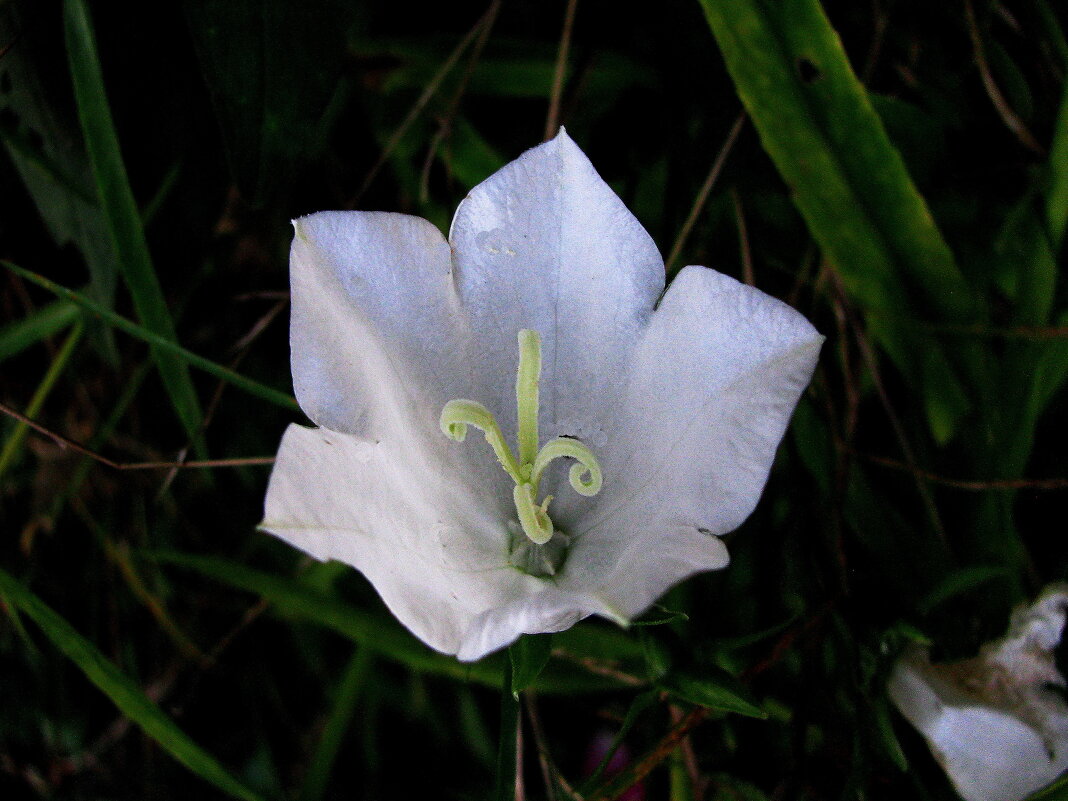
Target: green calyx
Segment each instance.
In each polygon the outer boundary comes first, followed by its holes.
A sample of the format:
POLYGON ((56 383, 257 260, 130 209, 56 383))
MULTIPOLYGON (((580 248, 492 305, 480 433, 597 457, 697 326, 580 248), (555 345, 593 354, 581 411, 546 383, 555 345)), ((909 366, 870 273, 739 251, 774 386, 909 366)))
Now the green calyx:
POLYGON ((451 400, 443 408, 440 419, 440 428, 445 435, 458 442, 464 441, 469 425, 481 430, 504 470, 514 481, 513 499, 522 531, 535 545, 544 545, 552 538, 555 530, 547 510, 553 496, 547 496, 539 503, 537 499, 541 479, 547 466, 556 458, 570 458, 576 460, 569 472, 569 481, 573 489, 581 495, 589 497, 598 494, 602 485, 601 467, 593 454, 581 441, 567 437, 556 437, 539 448, 538 420, 541 365, 541 345, 539 333, 525 328, 518 333, 519 361, 516 385, 518 457, 512 452, 493 414, 483 405, 475 401, 460 399, 451 400))

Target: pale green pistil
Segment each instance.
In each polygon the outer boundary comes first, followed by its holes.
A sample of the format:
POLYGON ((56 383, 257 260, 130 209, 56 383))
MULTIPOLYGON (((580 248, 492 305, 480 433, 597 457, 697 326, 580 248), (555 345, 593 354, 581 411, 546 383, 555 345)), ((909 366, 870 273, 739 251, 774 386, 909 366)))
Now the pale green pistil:
POLYGON ((569 437, 557 437, 538 447, 539 382, 541 371, 541 349, 540 336, 536 331, 525 329, 518 332, 519 363, 516 383, 518 458, 513 454, 493 414, 483 405, 475 401, 459 399, 449 401, 442 410, 440 424, 443 433, 457 442, 465 441, 468 426, 473 426, 483 431, 499 462, 515 483, 513 499, 522 530, 534 544, 543 545, 552 538, 555 530, 547 511, 552 496, 546 496, 539 504, 537 500, 541 477, 552 460, 565 457, 577 460, 569 472, 569 481, 574 490, 584 496, 595 496, 603 485, 601 468, 591 451, 579 441, 569 437))

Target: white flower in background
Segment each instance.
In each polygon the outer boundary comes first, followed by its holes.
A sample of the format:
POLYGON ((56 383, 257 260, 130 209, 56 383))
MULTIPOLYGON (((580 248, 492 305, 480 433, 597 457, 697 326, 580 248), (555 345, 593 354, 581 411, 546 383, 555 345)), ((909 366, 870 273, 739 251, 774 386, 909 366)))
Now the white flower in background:
POLYGON ((753 510, 797 399, 812 375, 822 338, 798 312, 761 292, 704 267, 686 267, 664 295, 665 266, 652 240, 564 132, 527 153, 472 190, 455 215, 448 242, 429 221, 394 213, 324 212, 296 220, 292 257, 292 367, 297 400, 318 429, 289 426, 268 486, 263 528, 317 558, 341 560, 364 573, 399 620, 429 646, 472 661, 528 633, 560 631, 593 613, 624 623, 645 610, 669 587, 694 573, 725 567, 728 554, 718 536, 736 528, 753 510), (472 425, 487 434, 462 441, 472 425))
POLYGON ((1053 651, 1061 639, 1068 602, 1068 585, 1059 585, 1048 588, 1031 607, 1019 609, 1013 614, 1006 637, 986 645, 976 658, 953 663, 931 664, 923 652, 910 653, 900 660, 890 678, 889 692, 898 709, 921 732, 962 798, 968 801, 1018 801, 1052 782, 1068 767, 1068 710, 1063 697, 1049 686, 1065 687, 1065 680, 1056 668, 1053 651))

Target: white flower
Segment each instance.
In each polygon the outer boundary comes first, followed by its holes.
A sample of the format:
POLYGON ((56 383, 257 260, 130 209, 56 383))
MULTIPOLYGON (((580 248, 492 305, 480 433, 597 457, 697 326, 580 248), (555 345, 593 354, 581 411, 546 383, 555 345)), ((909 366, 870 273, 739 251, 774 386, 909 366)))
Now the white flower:
POLYGON ((318 428, 288 427, 268 487, 263 528, 317 558, 343 561, 364 573, 399 620, 431 647, 472 661, 528 633, 560 631, 593 613, 624 623, 646 609, 669 587, 694 573, 725 567, 729 556, 717 536, 736 528, 753 510, 796 401, 811 377, 822 338, 798 312, 757 290, 704 267, 686 267, 664 295, 664 263, 650 237, 563 131, 475 187, 456 212, 448 242, 428 221, 394 213, 325 212, 298 219, 292 251, 292 368, 297 399, 318 428), (538 482, 529 478, 539 444, 548 441, 541 456, 588 457, 586 469, 552 461, 538 482), (479 437, 462 438, 465 422, 488 427, 487 414, 500 423, 496 452, 479 437), (497 459, 514 459, 510 476, 497 459))
POLYGON ((1006 637, 985 646, 976 658, 953 663, 931 664, 924 652, 909 653, 898 662, 888 684, 891 698, 905 717, 923 734, 933 753, 965 801, 1018 801, 1054 781, 1068 766, 1068 705, 1050 686, 1065 687, 1065 681, 1055 666, 1053 652, 1061 639, 1068 602, 1068 586, 1060 585, 1048 588, 1032 606, 1015 611, 1006 637))

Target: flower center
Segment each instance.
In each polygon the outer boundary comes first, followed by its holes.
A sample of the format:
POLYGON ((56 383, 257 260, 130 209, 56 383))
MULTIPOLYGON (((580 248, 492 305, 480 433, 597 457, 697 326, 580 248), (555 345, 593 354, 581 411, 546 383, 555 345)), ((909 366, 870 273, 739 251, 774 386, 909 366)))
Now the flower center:
POLYGON ((519 364, 516 384, 518 457, 512 452, 493 414, 483 405, 475 401, 460 399, 451 400, 443 408, 440 419, 440 428, 445 435, 458 442, 465 441, 468 425, 481 429, 503 468, 514 481, 513 499, 522 531, 535 545, 544 545, 552 539, 555 529, 547 510, 552 498, 550 494, 538 503, 539 485, 545 470, 552 461, 558 458, 571 458, 577 462, 569 470, 569 481, 573 489, 581 495, 589 497, 598 494, 602 485, 601 467, 593 454, 582 442, 570 437, 556 437, 539 448, 538 420, 541 365, 541 336, 534 330, 525 329, 518 332, 519 364))

